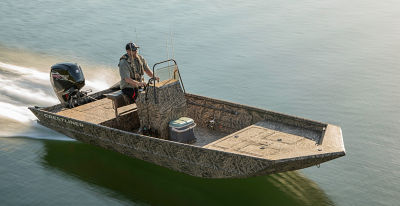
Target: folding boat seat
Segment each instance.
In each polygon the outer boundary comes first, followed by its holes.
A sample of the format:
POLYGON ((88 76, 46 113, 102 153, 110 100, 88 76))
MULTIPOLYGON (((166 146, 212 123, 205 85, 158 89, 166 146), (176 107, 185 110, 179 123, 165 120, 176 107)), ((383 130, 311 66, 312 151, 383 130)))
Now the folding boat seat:
POLYGON ((112 100, 113 108, 115 112, 116 119, 118 120, 119 115, 118 114, 118 108, 121 107, 128 105, 132 103, 127 96, 123 94, 121 90, 119 90, 114 92, 106 94, 105 95, 108 99, 112 100))

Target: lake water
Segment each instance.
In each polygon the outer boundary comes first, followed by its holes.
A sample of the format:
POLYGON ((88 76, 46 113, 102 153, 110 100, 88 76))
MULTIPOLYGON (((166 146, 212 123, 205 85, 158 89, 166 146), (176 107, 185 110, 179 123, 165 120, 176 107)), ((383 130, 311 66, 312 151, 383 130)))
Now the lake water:
POLYGON ((398 205, 400 190, 400 44, 400 4, 393 0, 379 2, 370 0, 338 1, 260 1, 178 1, 125 2, 106 0, 36 1, 6 0, 0 3, 0 205, 9 205, 199 205, 398 205), (37 124, 36 119, 26 107, 35 105, 46 106, 58 103, 49 81, 49 67, 58 62, 77 62, 83 67, 87 87, 97 91, 106 88, 119 80, 117 65, 128 41, 136 42, 150 66, 157 62, 173 57, 177 60, 187 92, 230 101, 338 125, 342 128, 347 156, 322 164, 320 168, 313 167, 297 171, 255 178, 222 180, 203 179, 189 176, 76 141, 37 124))

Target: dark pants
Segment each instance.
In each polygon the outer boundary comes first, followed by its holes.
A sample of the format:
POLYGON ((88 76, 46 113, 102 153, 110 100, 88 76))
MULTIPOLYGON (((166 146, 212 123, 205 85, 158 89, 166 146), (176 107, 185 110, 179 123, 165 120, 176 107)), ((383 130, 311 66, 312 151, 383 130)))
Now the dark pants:
POLYGON ((133 103, 134 103, 138 95, 138 89, 136 88, 126 88, 122 89, 123 94, 124 94, 129 97, 129 98, 132 104, 133 103))

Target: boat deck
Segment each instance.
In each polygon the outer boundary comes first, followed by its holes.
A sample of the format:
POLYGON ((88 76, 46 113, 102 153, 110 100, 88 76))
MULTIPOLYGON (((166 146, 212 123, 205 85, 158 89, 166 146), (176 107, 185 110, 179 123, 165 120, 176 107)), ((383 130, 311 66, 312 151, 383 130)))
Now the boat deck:
MULTIPOLYGON (((294 156, 315 155, 321 153, 321 149, 313 138, 304 137, 312 135, 291 134, 284 131, 268 122, 259 122, 231 134, 229 134, 201 127, 195 127, 194 132, 197 140, 193 145, 210 149, 227 152, 267 159, 280 159, 289 158, 294 156)), ((111 99, 104 98, 84 105, 69 109, 64 109, 56 114, 59 115, 96 124, 102 124, 116 118, 111 99)), ((120 115, 125 113, 136 110, 136 104, 132 104, 117 108, 120 115)), ((136 132, 132 130, 130 132, 136 132)))
MULTIPOLYGON (((96 124, 100 124, 106 122, 110 120, 115 119, 115 114, 111 99, 104 98, 99 100, 92 102, 76 107, 70 109, 66 108, 56 114, 63 116, 75 119, 92 123, 96 124)), ((123 114, 126 112, 136 109, 136 104, 131 104, 118 108, 118 113, 123 114)))
POLYGON ((260 122, 245 128, 216 141, 204 146, 204 148, 212 149, 227 152, 251 156, 260 158, 273 160, 289 158, 299 156, 303 156, 320 154, 322 150, 313 140, 300 136, 274 130, 267 127, 265 122, 260 122))
POLYGON ((194 128, 194 132, 196 139, 196 141, 193 145, 202 147, 218 140, 228 135, 230 135, 229 134, 201 127, 197 126, 194 128))

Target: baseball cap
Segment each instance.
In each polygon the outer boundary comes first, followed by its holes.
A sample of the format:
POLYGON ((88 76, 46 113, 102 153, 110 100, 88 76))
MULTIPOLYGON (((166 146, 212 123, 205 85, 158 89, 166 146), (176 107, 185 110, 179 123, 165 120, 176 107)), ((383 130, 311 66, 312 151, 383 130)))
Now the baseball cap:
POLYGON ((129 43, 127 44, 126 45, 126 50, 130 50, 135 51, 138 49, 136 48, 141 48, 137 46, 133 43, 129 43))

